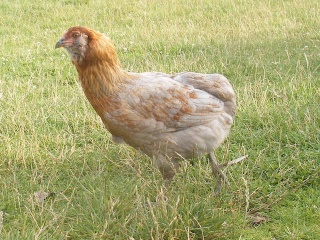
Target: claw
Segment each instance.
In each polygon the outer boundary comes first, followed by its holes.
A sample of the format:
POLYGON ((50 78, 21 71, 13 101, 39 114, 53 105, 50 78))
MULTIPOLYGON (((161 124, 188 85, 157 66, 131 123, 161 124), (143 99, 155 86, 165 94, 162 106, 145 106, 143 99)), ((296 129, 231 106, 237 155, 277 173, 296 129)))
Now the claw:
POLYGON ((223 181, 226 185, 230 186, 230 182, 229 182, 227 177, 224 172, 222 172, 221 168, 223 167, 227 167, 231 165, 235 164, 242 161, 246 158, 248 157, 248 155, 244 156, 241 157, 223 164, 218 165, 216 158, 213 152, 210 152, 209 155, 210 162, 212 169, 213 173, 218 180, 218 184, 216 190, 215 188, 215 193, 218 195, 222 187, 222 183, 223 181))

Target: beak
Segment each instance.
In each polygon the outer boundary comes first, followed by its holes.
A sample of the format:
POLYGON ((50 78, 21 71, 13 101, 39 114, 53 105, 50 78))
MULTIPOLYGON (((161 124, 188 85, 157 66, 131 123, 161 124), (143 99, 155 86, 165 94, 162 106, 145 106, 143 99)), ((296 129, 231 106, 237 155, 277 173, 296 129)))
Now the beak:
POLYGON ((63 38, 61 39, 56 43, 55 48, 65 47, 64 46, 64 39, 63 38))

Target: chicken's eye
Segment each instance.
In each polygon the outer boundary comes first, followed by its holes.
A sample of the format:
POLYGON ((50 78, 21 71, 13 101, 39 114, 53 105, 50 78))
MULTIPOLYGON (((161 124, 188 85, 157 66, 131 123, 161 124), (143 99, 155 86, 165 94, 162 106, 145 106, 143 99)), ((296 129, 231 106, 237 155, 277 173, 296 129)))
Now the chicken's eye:
POLYGON ((80 36, 80 34, 76 32, 77 33, 73 33, 72 37, 73 35, 73 38, 76 38, 80 36))

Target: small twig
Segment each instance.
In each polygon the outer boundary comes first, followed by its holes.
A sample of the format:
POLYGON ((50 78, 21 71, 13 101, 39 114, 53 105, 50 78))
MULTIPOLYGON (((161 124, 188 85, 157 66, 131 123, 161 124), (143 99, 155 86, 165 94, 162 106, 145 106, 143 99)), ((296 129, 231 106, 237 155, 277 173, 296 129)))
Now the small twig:
POLYGON ((274 200, 269 203, 264 204, 264 205, 255 209, 249 210, 249 214, 254 214, 261 211, 269 209, 274 205, 276 204, 282 200, 288 195, 294 193, 299 189, 311 179, 311 176, 316 175, 314 174, 308 177, 303 181, 295 187, 292 189, 288 190, 281 194, 278 198, 274 200))
POLYGON ((247 155, 240 157, 234 160, 220 164, 219 166, 220 168, 223 167, 227 167, 231 165, 235 164, 242 161, 249 156, 247 155))

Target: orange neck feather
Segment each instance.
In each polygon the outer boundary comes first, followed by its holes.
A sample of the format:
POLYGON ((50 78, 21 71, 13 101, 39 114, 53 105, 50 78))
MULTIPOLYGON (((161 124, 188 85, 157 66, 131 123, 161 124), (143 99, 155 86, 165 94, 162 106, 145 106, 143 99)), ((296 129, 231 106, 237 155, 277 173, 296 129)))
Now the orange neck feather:
POLYGON ((90 101, 89 96, 94 97, 100 97, 108 95, 114 93, 122 84, 125 80, 131 78, 122 68, 120 63, 114 46, 109 39, 101 34, 95 32, 91 39, 85 58, 80 62, 73 62, 78 72, 79 76, 83 89, 87 96, 90 101))

